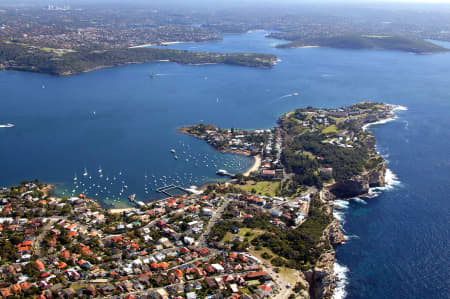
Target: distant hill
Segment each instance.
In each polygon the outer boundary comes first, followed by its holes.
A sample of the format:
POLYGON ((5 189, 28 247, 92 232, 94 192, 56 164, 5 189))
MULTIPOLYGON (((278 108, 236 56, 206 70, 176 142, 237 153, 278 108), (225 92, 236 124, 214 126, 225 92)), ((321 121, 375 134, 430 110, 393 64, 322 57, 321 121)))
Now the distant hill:
POLYGON ((418 40, 410 38, 397 36, 356 35, 348 35, 346 36, 342 36, 307 39, 298 39, 286 44, 278 45, 279 48, 295 48, 307 46, 315 46, 336 48, 349 49, 362 49, 385 50, 395 50, 421 54, 444 52, 448 52, 450 50, 440 46, 424 40, 418 40))
POLYGON ((239 53, 224 53, 192 52, 180 50, 152 48, 132 48, 120 49, 98 50, 81 49, 76 51, 45 48, 39 48, 23 44, 13 43, 4 43, 0 42, 0 69, 11 70, 27 71, 52 74, 53 75, 68 75, 86 72, 107 67, 161 61, 168 61, 183 64, 223 64, 252 67, 265 68, 269 68, 273 66, 277 60, 276 56, 269 54, 239 53))

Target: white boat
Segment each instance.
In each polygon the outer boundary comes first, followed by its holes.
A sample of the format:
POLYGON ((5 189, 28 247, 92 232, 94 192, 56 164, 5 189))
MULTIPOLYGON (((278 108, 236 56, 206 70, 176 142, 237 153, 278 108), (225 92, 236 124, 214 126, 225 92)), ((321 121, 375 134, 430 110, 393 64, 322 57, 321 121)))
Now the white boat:
POLYGON ((8 123, 6 124, 0 125, 0 128, 10 128, 15 127, 15 125, 10 123, 8 123))
POLYGON ((88 173, 86 167, 84 169, 83 176, 86 176, 84 177, 88 176, 88 173))
POLYGON ((175 153, 176 152, 175 149, 171 149, 170 152, 175 153))
POLYGON ((98 170, 99 173, 102 173, 103 169, 102 171, 101 165, 98 170))
POLYGON ((73 180, 76 181, 78 180, 77 175, 75 173, 73 180))

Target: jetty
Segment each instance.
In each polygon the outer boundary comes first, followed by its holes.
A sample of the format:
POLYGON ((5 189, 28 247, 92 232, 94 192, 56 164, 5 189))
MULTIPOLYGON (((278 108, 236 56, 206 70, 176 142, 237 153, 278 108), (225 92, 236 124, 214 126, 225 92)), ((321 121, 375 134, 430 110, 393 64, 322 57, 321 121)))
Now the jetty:
POLYGON ((220 169, 216 171, 216 175, 224 176, 235 177, 235 175, 228 172, 228 171, 221 169, 220 169))

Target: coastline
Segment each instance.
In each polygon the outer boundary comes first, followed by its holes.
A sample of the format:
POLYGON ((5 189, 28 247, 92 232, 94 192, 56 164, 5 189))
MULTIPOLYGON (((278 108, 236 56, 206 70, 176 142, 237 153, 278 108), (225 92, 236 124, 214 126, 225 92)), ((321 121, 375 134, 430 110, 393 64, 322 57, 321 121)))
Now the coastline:
POLYGON ((398 117, 395 113, 395 111, 407 111, 408 109, 407 107, 399 105, 395 105, 387 104, 392 107, 392 116, 388 118, 379 120, 374 122, 367 123, 362 126, 362 130, 365 131, 370 127, 374 125, 384 124, 394 120, 398 118, 398 117))
MULTIPOLYGON (((218 149, 211 145, 210 146, 212 147, 217 151, 221 153, 230 153, 249 157, 253 157, 254 161, 251 167, 241 174, 244 176, 249 176, 251 172, 257 171, 261 165, 262 161, 261 155, 257 154, 259 155, 252 156, 250 152, 249 151, 239 150, 222 150, 218 149)), ((183 134, 202 140, 206 139, 196 135, 188 132, 187 129, 190 126, 184 126, 177 129, 177 132, 183 134)))
POLYGON ((244 171, 243 176, 247 177, 253 172, 257 171, 261 165, 262 159, 261 161, 261 157, 258 153, 258 155, 252 157, 254 158, 254 162, 252 166, 245 172, 244 171))
POLYGON ((105 209, 107 210, 111 213, 114 214, 118 214, 129 211, 137 209, 135 208, 112 208, 110 209, 105 209))
MULTIPOLYGON (((368 194, 363 194, 356 197, 348 198, 341 198, 333 200, 333 210, 332 214, 334 219, 339 222, 339 229, 342 233, 344 239, 341 244, 344 244, 353 236, 343 235, 343 225, 345 222, 344 211, 349 208, 349 201, 355 200, 366 203, 361 197, 370 198, 376 198, 382 191, 392 189, 394 185, 400 184, 396 176, 390 169, 386 168, 384 174, 384 186, 380 187, 375 187, 369 188, 368 194)), ((351 270, 345 265, 339 263, 335 256, 334 259, 332 272, 327 274, 333 277, 334 282, 331 299, 344 299, 347 294, 346 288, 349 282, 347 274, 351 270)), ((390 117, 373 122, 367 123, 362 126, 362 130, 365 131, 372 126, 387 123, 396 120, 398 117, 394 111, 406 111, 409 109, 405 106, 388 104, 392 108, 390 117)), ((333 250, 335 253, 335 249, 333 246, 333 250)))
POLYGON ((188 44, 205 43, 219 41, 223 39, 216 39, 218 40, 213 39, 212 40, 202 41, 176 41, 166 42, 150 43, 129 47, 130 49, 137 48, 143 48, 157 46, 167 46, 177 44, 188 44))

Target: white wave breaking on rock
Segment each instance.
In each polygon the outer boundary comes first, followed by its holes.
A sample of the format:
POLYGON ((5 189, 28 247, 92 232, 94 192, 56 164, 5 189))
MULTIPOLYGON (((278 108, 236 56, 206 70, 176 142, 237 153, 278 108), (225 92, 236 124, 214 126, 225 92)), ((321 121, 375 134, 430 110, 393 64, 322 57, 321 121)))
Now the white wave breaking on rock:
POLYGON ((396 174, 392 172, 389 168, 386 169, 385 180, 385 186, 383 187, 378 187, 370 188, 368 193, 370 198, 376 197, 381 194, 381 192, 394 189, 396 187, 400 187, 402 183, 401 182, 398 178, 396 174))
MULTIPOLYGON (((334 264, 334 274, 337 279, 335 288, 332 299, 344 299, 347 294, 346 287, 348 284, 348 280, 347 273, 349 272, 349 268, 336 262, 334 264)), ((379 187, 369 188, 368 197, 371 198, 379 196, 384 191, 391 190, 398 186, 401 186, 401 182, 396 175, 387 167, 385 177, 385 187, 379 187)), ((345 232, 343 225, 345 222, 345 211, 349 206, 349 202, 345 200, 335 200, 334 205, 339 209, 334 209, 333 214, 334 217, 339 220, 343 232, 345 232)), ((398 118, 395 114, 392 118, 387 119, 372 123, 367 124, 362 127, 364 131, 372 125, 384 124, 398 118)), ((391 105, 394 106, 393 111, 399 110, 400 111, 405 111, 409 109, 405 106, 395 105, 391 105)), ((356 202, 363 204, 367 204, 368 202, 358 197, 350 199, 356 202)), ((345 239, 348 240, 360 238, 356 235, 344 235, 345 239)), ((387 154, 381 156, 386 160, 390 156, 387 154)))
POLYGON ((364 199, 357 197, 350 199, 358 203, 360 203, 366 205, 367 205, 367 203, 364 199))
MULTIPOLYGON (((393 117, 370 123, 364 125, 362 128, 363 131, 366 131, 370 126, 384 124, 395 120, 399 117, 396 115, 393 116, 393 117)), ((395 108, 392 109, 392 111, 407 111, 408 109, 407 107, 399 105, 389 105, 395 108)))
POLYGON ((335 277, 337 278, 336 285, 332 298, 333 299, 341 299, 345 298, 347 294, 346 289, 346 287, 348 283, 348 279, 347 274, 350 271, 347 267, 336 262, 335 261, 333 269, 335 277))

